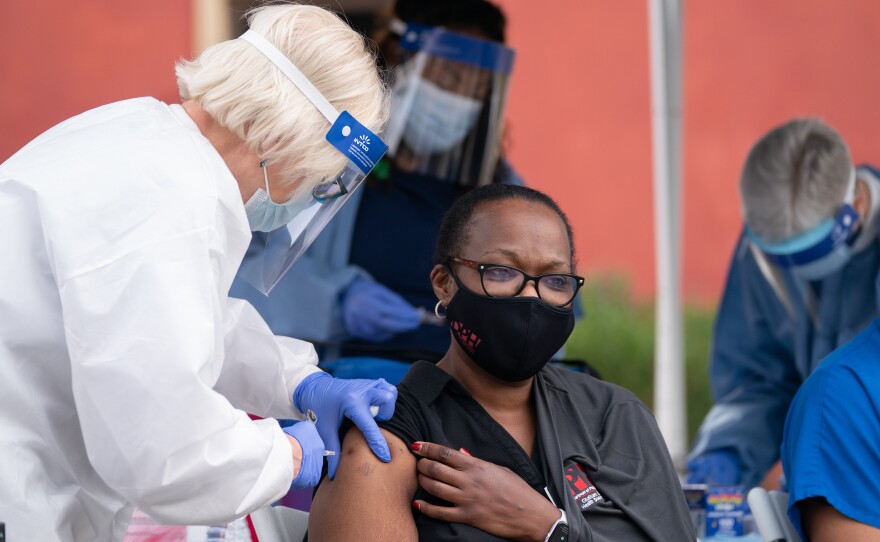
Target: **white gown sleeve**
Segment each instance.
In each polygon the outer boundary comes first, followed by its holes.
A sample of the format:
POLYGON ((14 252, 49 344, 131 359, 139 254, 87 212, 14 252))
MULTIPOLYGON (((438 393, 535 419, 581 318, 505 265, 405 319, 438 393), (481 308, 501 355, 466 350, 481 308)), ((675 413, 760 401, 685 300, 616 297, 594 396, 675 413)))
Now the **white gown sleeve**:
POLYGON ((218 284, 217 266, 224 256, 211 249, 210 234, 203 229, 183 230, 148 228, 155 236, 136 235, 126 239, 109 239, 92 260, 69 268, 57 254, 54 264, 71 364, 71 382, 77 412, 70 414, 71 423, 79 423, 90 463, 108 485, 155 520, 166 523, 217 524, 239 517, 274 501, 288 491, 293 475, 291 445, 274 420, 253 421, 215 389, 223 365, 229 363, 221 387, 228 391, 237 379, 248 391, 234 395, 235 403, 264 407, 264 412, 283 410, 282 399, 308 369, 290 359, 311 357, 298 344, 286 350, 271 337, 253 330, 257 327, 240 307, 238 326, 228 322, 224 286, 218 284), (246 365, 261 375, 244 377, 246 365), (230 346, 233 356, 225 356, 225 347, 230 346))
POLYGON ((268 326, 250 303, 239 299, 229 298, 226 311, 225 360, 218 382, 213 388, 228 398, 235 407, 257 416, 284 419, 302 419, 303 415, 293 405, 292 396, 297 385, 308 375, 320 371, 317 367, 318 358, 311 343, 281 336, 274 336, 268 326))

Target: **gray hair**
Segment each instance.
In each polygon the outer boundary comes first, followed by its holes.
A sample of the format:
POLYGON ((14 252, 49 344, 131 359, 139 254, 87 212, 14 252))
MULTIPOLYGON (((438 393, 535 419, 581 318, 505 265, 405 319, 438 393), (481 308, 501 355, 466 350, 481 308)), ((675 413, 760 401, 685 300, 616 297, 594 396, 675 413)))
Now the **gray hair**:
POLYGON ((740 180, 740 188, 744 219, 750 230, 761 239, 770 242, 779 242, 806 232, 837 213, 845 197, 852 165, 848 147, 836 131, 818 119, 805 118, 793 120, 772 130, 754 145, 747 157, 740 180))
MULTIPOLYGON (((176 68, 180 95, 185 100, 193 100, 217 122, 244 140, 254 152, 275 165, 275 172, 291 184, 302 180, 295 193, 309 191, 323 179, 335 177, 342 171, 347 159, 325 140, 330 124, 315 107, 260 51, 244 40, 234 39, 208 47, 194 61, 180 61, 176 68)), ((249 26, 285 54, 338 111, 346 110, 373 132, 381 133, 389 113, 389 98, 386 86, 379 74, 374 54, 367 50, 364 39, 334 14, 319 7, 293 4, 277 4, 257 8, 246 14, 249 26)))

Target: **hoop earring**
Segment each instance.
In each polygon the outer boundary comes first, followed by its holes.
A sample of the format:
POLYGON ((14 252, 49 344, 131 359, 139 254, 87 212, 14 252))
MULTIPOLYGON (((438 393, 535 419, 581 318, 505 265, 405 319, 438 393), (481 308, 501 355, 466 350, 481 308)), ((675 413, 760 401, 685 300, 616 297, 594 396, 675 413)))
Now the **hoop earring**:
POLYGON ((439 312, 439 308, 443 306, 445 310, 445 306, 442 305, 442 301, 438 301, 436 305, 435 306, 434 312, 435 316, 439 319, 445 319, 446 315, 444 309, 444 314, 441 315, 439 312))

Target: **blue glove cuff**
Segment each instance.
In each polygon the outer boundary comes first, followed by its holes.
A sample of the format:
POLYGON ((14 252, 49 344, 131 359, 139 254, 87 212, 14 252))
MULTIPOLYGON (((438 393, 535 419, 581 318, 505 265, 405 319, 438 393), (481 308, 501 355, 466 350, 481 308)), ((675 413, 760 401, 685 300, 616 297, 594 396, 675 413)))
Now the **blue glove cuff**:
POLYGON ((687 466, 689 473, 687 483, 708 483, 714 485, 739 485, 742 474, 742 469, 737 455, 729 449, 720 449, 706 452, 688 462, 687 466))
POLYGON ((326 377, 328 378, 332 378, 332 376, 324 372, 315 372, 302 380, 295 390, 292 398, 294 405, 299 411, 305 413, 307 409, 302 407, 302 397, 316 380, 326 377))
POLYGON ((282 429, 283 432, 294 439, 299 443, 302 453, 300 469, 293 481, 291 487, 295 489, 314 487, 320 482, 322 466, 324 461, 323 456, 324 444, 316 428, 311 422, 303 421, 282 429))

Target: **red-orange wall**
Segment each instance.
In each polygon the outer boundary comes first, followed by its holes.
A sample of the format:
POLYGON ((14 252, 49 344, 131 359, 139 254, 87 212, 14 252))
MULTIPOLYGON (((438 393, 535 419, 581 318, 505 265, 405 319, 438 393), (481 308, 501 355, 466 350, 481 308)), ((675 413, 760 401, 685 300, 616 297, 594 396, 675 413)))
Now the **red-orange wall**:
MULTIPOLYGON (((684 111, 684 287, 690 298, 714 303, 722 286, 732 248, 741 227, 737 181, 742 161, 753 142, 772 126, 796 115, 819 115, 837 128, 849 143, 856 161, 880 161, 880 108, 876 105, 880 97, 880 1, 868 0, 685 0, 684 111)), ((557 198, 574 222, 582 272, 614 271, 630 276, 639 295, 654 291, 648 19, 646 0, 551 0, 499 0, 510 20, 509 40, 518 51, 509 104, 509 155, 528 181, 557 198)))
POLYGON ((68 117, 93 107, 125 98, 151 96, 167 101, 178 100, 173 66, 177 59, 191 55, 191 27, 190 2, 183 0, 81 0, 5 0, 0 9, 0 145, 0 163, 41 132, 68 117))
MULTIPOLYGON (((873 132, 880 123, 880 71, 874 60, 880 50, 880 2, 873 0, 685 0, 684 187, 684 277, 687 296, 714 303, 720 290, 732 247, 741 226, 736 183, 741 162, 753 141, 772 126, 794 115, 818 114, 838 128, 849 142, 856 161, 880 161, 880 142, 873 132)), ((582 270, 589 275, 604 271, 624 274, 632 280, 638 295, 650 295, 654 285, 647 7, 646 0, 497 0, 509 13, 511 42, 519 51, 510 98, 509 155, 531 184, 558 198, 574 222, 582 270)), ((5 0, 0 25, 0 162, 46 128, 85 109, 123 98, 151 95, 169 102, 177 99, 172 63, 192 52, 190 2, 183 0, 38 0, 5 0)))

